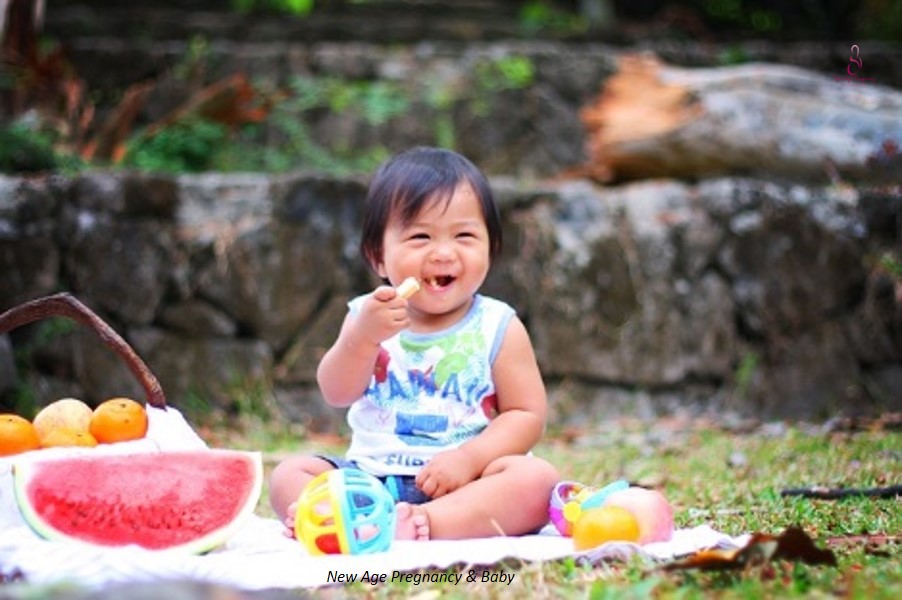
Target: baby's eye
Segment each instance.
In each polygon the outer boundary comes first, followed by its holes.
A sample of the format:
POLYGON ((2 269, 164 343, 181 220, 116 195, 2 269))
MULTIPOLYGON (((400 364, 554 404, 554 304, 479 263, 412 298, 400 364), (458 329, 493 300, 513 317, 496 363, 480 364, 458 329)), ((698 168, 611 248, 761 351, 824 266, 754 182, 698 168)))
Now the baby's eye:
POLYGON ((458 239, 459 238, 474 238, 476 237, 475 233, 471 232, 461 232, 457 234, 458 239))
POLYGON ((425 233, 413 233, 408 236, 408 239, 413 240, 427 240, 429 239, 429 235, 425 233))

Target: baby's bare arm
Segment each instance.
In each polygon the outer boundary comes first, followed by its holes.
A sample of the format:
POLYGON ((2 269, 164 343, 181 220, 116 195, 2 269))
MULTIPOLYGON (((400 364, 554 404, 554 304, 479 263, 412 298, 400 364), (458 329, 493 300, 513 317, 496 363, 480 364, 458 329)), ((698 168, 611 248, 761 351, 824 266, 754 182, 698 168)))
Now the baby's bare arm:
POLYGON ((326 402, 335 407, 346 407, 361 397, 371 380, 382 342, 408 326, 407 301, 399 296, 392 287, 382 286, 374 291, 362 304, 359 313, 346 317, 337 339, 322 358, 317 370, 317 381, 326 402))
POLYGON ((515 317, 510 323, 492 371, 498 403, 498 414, 481 434, 463 446, 471 455, 479 457, 483 467, 498 457, 527 453, 541 439, 545 426, 547 414, 547 401, 545 388, 528 333, 521 320, 515 317))

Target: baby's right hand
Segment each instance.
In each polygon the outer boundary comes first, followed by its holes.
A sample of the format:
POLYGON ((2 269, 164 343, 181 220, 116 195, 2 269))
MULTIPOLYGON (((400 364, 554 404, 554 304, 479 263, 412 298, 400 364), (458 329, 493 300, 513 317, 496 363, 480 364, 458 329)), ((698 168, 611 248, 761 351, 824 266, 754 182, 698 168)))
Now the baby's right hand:
POLYGON ((409 326, 410 322, 407 310, 407 300, 399 296, 394 288, 389 286, 380 286, 368 297, 363 301, 360 311, 353 323, 356 334, 374 345, 378 345, 409 326))

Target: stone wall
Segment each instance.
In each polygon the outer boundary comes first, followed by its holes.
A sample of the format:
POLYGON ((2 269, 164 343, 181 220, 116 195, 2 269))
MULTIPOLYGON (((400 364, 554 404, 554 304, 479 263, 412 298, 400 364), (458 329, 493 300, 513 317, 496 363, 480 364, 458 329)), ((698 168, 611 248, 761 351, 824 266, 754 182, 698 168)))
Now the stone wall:
MULTIPOLYGON (((902 191, 897 187, 806 186, 753 179, 721 178, 692 184, 662 179, 602 188, 581 179, 541 185, 497 177, 492 181, 503 211, 506 247, 484 290, 515 305, 531 333, 551 397, 554 422, 561 424, 625 413, 647 416, 680 411, 732 413, 766 418, 785 417, 821 418, 902 409, 902 291, 897 264, 902 236, 902 191)), ((316 363, 337 332, 348 298, 377 283, 357 254, 358 204, 365 192, 365 180, 299 173, 277 176, 249 174, 165 177, 126 172, 96 172, 74 177, 0 178, 0 311, 39 296, 66 289, 107 319, 133 346, 159 378, 171 404, 192 410, 216 407, 243 410, 253 401, 318 430, 335 428, 342 416, 322 407, 313 379, 316 363)), ((137 382, 93 333, 63 321, 44 321, 0 337, 0 385, 7 405, 26 388, 38 403, 69 395, 94 403, 112 395, 142 395, 137 382)))

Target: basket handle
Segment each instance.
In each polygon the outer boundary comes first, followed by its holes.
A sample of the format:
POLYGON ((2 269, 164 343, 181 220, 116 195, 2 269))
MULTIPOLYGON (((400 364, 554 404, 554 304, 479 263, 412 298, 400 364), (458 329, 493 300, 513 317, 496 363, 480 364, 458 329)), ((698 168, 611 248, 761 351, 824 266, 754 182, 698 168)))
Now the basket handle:
POLYGON ((0 314, 0 335, 20 326, 49 317, 64 316, 88 326, 94 330, 106 345, 120 356, 145 390, 147 404, 162 409, 166 408, 165 396, 157 379, 144 362, 124 339, 93 311, 69 293, 60 293, 25 302, 0 314))

